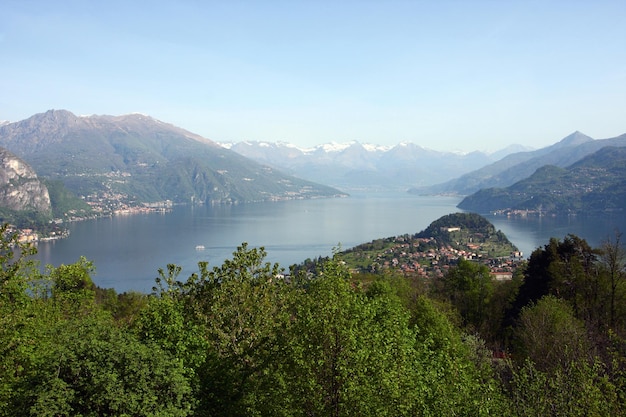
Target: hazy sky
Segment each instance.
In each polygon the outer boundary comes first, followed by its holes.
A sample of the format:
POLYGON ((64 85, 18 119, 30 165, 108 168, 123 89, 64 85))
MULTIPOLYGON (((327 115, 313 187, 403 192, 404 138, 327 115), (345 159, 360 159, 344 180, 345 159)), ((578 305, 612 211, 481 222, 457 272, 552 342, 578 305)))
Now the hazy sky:
POLYGON ((356 140, 360 142, 391 145, 406 141, 439 150, 495 150, 516 142, 539 148, 553 143, 577 129, 597 139, 626 134, 626 1, 569 1, 297 1, 131 1, 53 1, 3 0, 0 10, 0 120, 18 121, 50 109, 66 109, 78 114, 105 114, 144 113, 217 141, 263 140, 291 142, 302 146, 356 140))

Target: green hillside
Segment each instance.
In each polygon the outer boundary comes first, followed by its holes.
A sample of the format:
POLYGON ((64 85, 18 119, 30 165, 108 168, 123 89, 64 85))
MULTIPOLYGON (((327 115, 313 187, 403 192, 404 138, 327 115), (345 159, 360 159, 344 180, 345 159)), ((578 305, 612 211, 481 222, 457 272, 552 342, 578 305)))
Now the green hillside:
MULTIPOLYGON (((431 223, 428 228, 418 233, 378 239, 346 250, 340 253, 341 258, 352 271, 380 273, 390 270, 403 270, 406 274, 429 276, 440 272, 443 265, 456 264, 460 258, 486 261, 497 258, 507 258, 518 250, 501 231, 497 230, 486 218, 474 213, 454 213, 442 217, 431 223)), ((314 265, 306 263, 294 269, 315 269, 314 265)))
POLYGON ((483 213, 502 210, 534 212, 540 214, 573 214, 589 212, 620 211, 626 209, 626 147, 606 147, 566 168, 561 168, 554 166, 545 166, 538 169, 533 175, 506 188, 491 188, 481 190, 467 197, 459 204, 459 208, 483 213))

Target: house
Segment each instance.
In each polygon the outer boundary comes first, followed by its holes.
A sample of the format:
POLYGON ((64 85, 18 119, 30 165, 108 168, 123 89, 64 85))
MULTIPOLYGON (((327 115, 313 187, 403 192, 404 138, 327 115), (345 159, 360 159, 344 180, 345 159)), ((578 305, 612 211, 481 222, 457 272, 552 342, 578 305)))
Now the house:
POLYGON ((493 280, 500 281, 505 281, 512 280, 513 274, 512 272, 500 271, 494 271, 496 272, 491 272, 491 276, 493 280))

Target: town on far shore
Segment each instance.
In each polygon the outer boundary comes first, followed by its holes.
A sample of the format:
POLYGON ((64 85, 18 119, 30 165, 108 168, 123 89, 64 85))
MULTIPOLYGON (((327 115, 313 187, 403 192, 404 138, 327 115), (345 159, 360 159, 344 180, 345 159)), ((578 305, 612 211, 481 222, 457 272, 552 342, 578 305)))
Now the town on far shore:
POLYGON ((44 226, 40 225, 36 227, 19 227, 10 223, 7 232, 12 233, 17 233, 19 243, 25 243, 36 244, 39 242, 51 241, 61 239, 68 237, 70 233, 68 228, 63 226, 65 223, 74 222, 106 217, 131 215, 153 213, 157 212, 162 213, 170 212, 174 205, 172 201, 168 200, 148 203, 130 202, 125 200, 123 195, 117 199, 107 195, 106 198, 88 198, 84 200, 90 208, 90 211, 72 209, 67 211, 62 218, 56 218, 51 220, 44 226))

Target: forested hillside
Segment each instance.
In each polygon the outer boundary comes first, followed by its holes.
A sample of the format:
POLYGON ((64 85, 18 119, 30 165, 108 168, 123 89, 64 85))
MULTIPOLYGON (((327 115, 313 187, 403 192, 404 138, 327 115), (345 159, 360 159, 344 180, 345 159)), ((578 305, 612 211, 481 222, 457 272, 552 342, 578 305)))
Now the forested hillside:
POLYGON ((581 416, 614 416, 626 413, 626 260, 619 234, 596 250, 575 236, 553 240, 536 250, 511 281, 493 281, 482 264, 462 259, 442 276, 417 285, 413 279, 391 272, 374 277, 350 273, 339 254, 323 263, 315 273, 286 275, 279 266, 266 262, 264 248, 250 248, 244 243, 219 267, 200 262, 198 271, 186 279, 174 263, 163 267, 152 294, 119 293, 93 285, 94 265, 83 257, 73 264, 50 267, 42 274, 28 258, 34 249, 20 244, 3 226, 0 243, 0 416, 89 416, 112 415, 155 416, 533 416, 556 415, 581 416))
POLYGON ((595 212, 622 211, 626 209, 626 147, 606 147, 565 168, 549 165, 537 169, 533 175, 506 188, 490 188, 481 190, 463 199, 457 207, 483 213, 493 211, 523 211, 540 215, 551 214, 581 214, 595 212))

